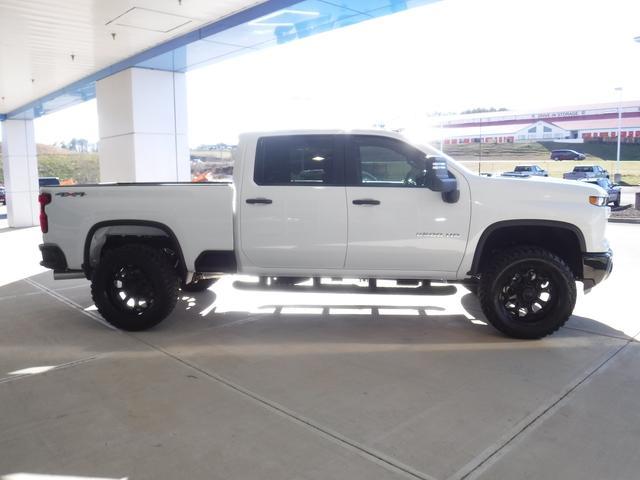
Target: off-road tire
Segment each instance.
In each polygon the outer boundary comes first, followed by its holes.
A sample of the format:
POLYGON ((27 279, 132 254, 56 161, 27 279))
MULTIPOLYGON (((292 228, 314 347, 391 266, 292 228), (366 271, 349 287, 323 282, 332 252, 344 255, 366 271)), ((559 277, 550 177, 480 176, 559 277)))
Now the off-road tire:
POLYGON ((91 291, 93 300, 102 317, 112 325, 120 329, 130 331, 142 331, 155 326, 168 316, 173 310, 176 304, 178 295, 178 277, 169 258, 161 250, 138 244, 130 244, 106 251, 92 275, 91 291), (133 295, 128 301, 133 300, 134 306, 127 305, 126 295, 133 295), (140 299, 144 297, 144 305, 140 299), (125 299, 121 298, 124 293, 125 299))
POLYGON ((534 246, 512 248, 501 252, 492 259, 487 270, 482 273, 478 290, 478 296, 481 307, 488 321, 497 329, 509 337, 524 339, 537 339, 548 335, 559 329, 571 316, 576 300, 576 285, 573 273, 561 258, 545 249, 534 246), (545 289, 550 294, 547 301, 541 300, 545 289), (534 279, 529 278, 533 269, 534 279), (545 288, 544 279, 549 282, 545 288), (522 300, 522 308, 517 307, 522 300))
POLYGON ((193 293, 197 293, 202 292, 209 289, 218 279, 216 277, 211 279, 204 279, 197 282, 188 283, 181 286, 181 290, 184 292, 193 293))

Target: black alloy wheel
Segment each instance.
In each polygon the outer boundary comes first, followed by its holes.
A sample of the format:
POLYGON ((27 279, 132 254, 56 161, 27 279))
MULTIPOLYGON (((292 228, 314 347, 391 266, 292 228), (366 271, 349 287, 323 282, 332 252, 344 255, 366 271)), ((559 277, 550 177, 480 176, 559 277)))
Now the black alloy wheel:
POLYGON ((524 322, 536 322, 543 318, 555 305, 558 300, 555 286, 558 280, 552 270, 545 268, 545 264, 529 261, 516 264, 502 274, 498 282, 502 284, 498 297, 498 300, 506 314, 510 315, 512 319, 524 322))
POLYGON ((112 304, 125 313, 130 313, 141 314, 155 303, 156 294, 150 280, 144 273, 139 266, 132 264, 128 264, 123 266, 113 273, 112 281, 108 285, 107 292, 112 304))
POLYGON ((559 328, 569 319, 576 301, 576 287, 573 273, 561 258, 545 249, 532 246, 514 248, 506 250, 496 256, 487 271, 482 273, 478 291, 478 295, 482 309, 489 322, 496 328, 510 337, 526 339, 536 339, 551 334, 559 328))
POLYGON ((120 329, 131 331, 145 330, 158 324, 172 312, 176 305, 178 293, 178 277, 170 258, 162 250, 139 244, 129 244, 105 252, 92 275, 91 291, 94 302, 101 315, 111 324, 120 329))

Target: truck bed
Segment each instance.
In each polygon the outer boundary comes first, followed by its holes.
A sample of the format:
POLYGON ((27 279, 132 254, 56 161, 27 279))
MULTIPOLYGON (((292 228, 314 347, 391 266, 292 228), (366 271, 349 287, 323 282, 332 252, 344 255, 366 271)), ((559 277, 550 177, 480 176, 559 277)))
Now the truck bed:
POLYGON ((234 189, 232 183, 122 183, 49 187, 42 187, 41 192, 51 194, 52 201, 46 208, 50 229, 44 236, 45 243, 57 244, 64 250, 69 269, 78 270, 82 268, 85 247, 89 233, 119 222, 152 226, 156 224, 164 225, 180 240, 187 268, 191 271, 198 253, 209 250, 233 251, 233 201, 234 189))

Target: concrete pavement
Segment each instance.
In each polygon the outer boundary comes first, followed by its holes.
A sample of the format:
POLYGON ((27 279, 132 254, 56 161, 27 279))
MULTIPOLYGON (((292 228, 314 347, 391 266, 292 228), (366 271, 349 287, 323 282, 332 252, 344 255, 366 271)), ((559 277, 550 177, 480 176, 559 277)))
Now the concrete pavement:
POLYGON ((485 324, 476 299, 462 287, 436 286, 426 293, 403 287, 396 295, 359 293, 347 286, 327 285, 318 293, 301 286, 281 291, 262 291, 247 278, 227 277, 206 292, 181 299, 175 313, 155 330, 132 335, 104 327, 92 306, 86 280, 54 282, 37 264, 38 229, 0 232, 0 369, 0 479, 40 478, 44 475, 109 478, 298 479, 529 479, 636 479, 640 470, 640 385, 639 320, 633 300, 637 294, 636 272, 640 264, 640 225, 609 225, 609 236, 617 258, 611 278, 587 296, 580 294, 574 317, 554 336, 535 342, 506 339, 485 324))

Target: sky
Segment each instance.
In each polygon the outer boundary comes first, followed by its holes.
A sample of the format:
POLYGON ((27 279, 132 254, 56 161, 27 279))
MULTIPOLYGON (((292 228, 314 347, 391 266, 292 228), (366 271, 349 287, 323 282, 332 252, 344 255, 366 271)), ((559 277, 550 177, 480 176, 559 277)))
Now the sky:
MULTIPOLYGON (((536 0, 444 0, 436 3, 234 58, 187 73, 190 146, 220 142, 235 143, 239 132, 251 130, 324 127, 337 128, 371 127, 376 124, 406 128, 424 121, 427 114, 438 112, 456 112, 477 107, 503 107, 514 110, 616 101, 621 97, 615 88, 622 87, 622 100, 640 100, 640 44, 632 40, 640 34, 640 0, 536 0)), ((36 120, 36 141, 48 144, 81 136, 92 142, 99 140, 95 100, 36 120)))

